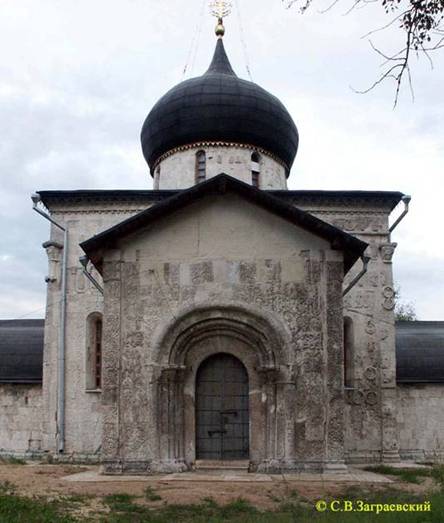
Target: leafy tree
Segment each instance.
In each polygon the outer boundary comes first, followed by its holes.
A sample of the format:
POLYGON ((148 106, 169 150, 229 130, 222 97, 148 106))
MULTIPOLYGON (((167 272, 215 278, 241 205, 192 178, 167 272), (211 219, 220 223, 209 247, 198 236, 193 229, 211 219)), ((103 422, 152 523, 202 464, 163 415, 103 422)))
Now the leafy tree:
MULTIPOLYGON (((444 0, 352 0, 352 5, 348 12, 356 8, 372 3, 380 3, 390 19, 386 25, 365 36, 369 36, 378 31, 387 29, 396 26, 403 34, 403 41, 398 52, 391 56, 379 50, 370 39, 370 46, 383 58, 383 72, 369 88, 361 92, 368 92, 385 80, 391 80, 395 82, 395 95, 394 106, 396 106, 403 78, 407 77, 413 97, 410 66, 412 56, 423 56, 427 58, 432 66, 430 53, 444 47, 444 0)), ((314 0, 281 0, 289 8, 298 3, 301 3, 300 9, 303 14, 310 7, 314 0)), ((333 0, 328 10, 341 0, 333 0)))
POLYGON ((412 303, 402 304, 396 304, 395 311, 395 321, 417 321, 417 317, 416 312, 414 307, 412 303))
POLYGON ((403 302, 401 299, 401 294, 400 287, 396 285, 395 290, 395 321, 416 321, 418 320, 414 305, 410 302, 403 302))

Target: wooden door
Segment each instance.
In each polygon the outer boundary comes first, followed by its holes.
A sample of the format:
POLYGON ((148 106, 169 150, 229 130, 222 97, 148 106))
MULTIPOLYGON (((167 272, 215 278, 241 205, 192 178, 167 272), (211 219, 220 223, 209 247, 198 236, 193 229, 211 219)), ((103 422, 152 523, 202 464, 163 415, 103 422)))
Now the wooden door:
POLYGON ((245 368, 241 362, 232 355, 221 353, 213 356, 204 361, 198 370, 196 381, 196 459, 217 460, 226 460, 249 459, 249 394, 248 376, 245 368))

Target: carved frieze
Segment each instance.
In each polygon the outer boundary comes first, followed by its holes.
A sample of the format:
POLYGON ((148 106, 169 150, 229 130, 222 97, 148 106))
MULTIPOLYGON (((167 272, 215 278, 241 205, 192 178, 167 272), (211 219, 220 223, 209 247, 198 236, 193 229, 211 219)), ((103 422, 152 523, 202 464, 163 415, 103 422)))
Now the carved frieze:
POLYGON ((374 299, 374 292, 366 290, 360 290, 354 293, 350 293, 346 296, 344 300, 344 304, 348 309, 361 310, 367 310, 372 308, 374 299))
POLYGON ((371 232, 375 233, 384 230, 383 218, 378 216, 374 216, 362 215, 357 214, 349 217, 334 218, 330 221, 333 225, 345 231, 355 233, 360 233, 371 232))

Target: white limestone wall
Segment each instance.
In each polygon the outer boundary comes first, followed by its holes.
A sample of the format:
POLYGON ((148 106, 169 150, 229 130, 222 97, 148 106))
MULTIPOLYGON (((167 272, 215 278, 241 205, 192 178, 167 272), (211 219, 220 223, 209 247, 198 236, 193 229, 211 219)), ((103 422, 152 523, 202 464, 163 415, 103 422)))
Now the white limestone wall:
POLYGON ((105 356, 108 363, 105 379, 105 427, 103 445, 105 469, 108 473, 144 473, 148 470, 166 472, 181 469, 180 461, 194 462, 195 456, 194 400, 195 370, 205 356, 194 348, 198 339, 209 341, 210 352, 224 352, 224 334, 233 316, 235 324, 228 351, 241 358, 249 353, 237 348, 237 339, 249 338, 253 350, 245 361, 249 364, 251 429, 250 459, 265 470, 289 469, 322 467, 325 461, 339 467, 343 451, 342 437, 343 395, 339 371, 342 348, 342 318, 330 311, 341 312, 342 251, 332 250, 329 242, 231 193, 208 196, 157 221, 155 227, 147 226, 115 243, 105 254, 105 356), (277 344, 273 343, 273 335, 257 331, 264 338, 269 359, 263 355, 261 345, 252 333, 256 328, 252 320, 244 336, 242 325, 247 326, 242 311, 248 311, 266 325, 265 318, 277 326, 277 344), (191 310, 196 315, 175 341, 174 327, 182 317, 189 319, 191 310), (184 353, 190 350, 180 367, 173 353, 184 353), (278 370, 265 378, 264 369, 274 369, 278 370), (173 369, 185 368, 178 377, 173 369), (161 340, 165 332, 172 343, 161 340), (211 314, 218 323, 212 325, 211 314), (212 311, 207 319, 205 310, 212 311), (182 337, 188 340, 181 346, 182 337))
MULTIPOLYGON (((146 205, 118 202, 118 204, 95 204, 59 206, 51 210, 54 219, 68 227, 69 235, 67 288, 68 294, 66 334, 66 424, 65 455, 84 459, 95 458, 99 459, 102 435, 101 391, 87 391, 86 351, 87 347, 87 317, 94 312, 103 312, 103 297, 83 274, 79 259, 84 253, 78 244, 83 241, 146 208, 146 205)), ((60 262, 55 270, 48 270, 56 276, 56 281, 48 283, 45 334, 43 393, 44 416, 42 444, 43 448, 52 452, 56 452, 57 432, 56 420, 57 406, 57 375, 58 329, 60 313, 61 285, 60 262)), ((51 240, 63 244, 63 237, 60 231, 52 225, 51 232, 51 240)), ((100 276, 94 271, 95 275, 100 282, 100 276)))
MULTIPOLYGON (((388 209, 383 206, 361 208, 342 203, 333 206, 315 205, 306 202, 294 203, 300 207, 370 243, 368 254, 372 257, 367 275, 348 296, 345 303, 347 314, 354 319, 356 344, 355 359, 356 374, 354 389, 346 392, 346 448, 350 461, 369 461, 396 456, 398 449, 398 429, 400 436, 399 446, 401 455, 428 455, 440 449, 444 427, 441 421, 433 422, 433 416, 424 421, 419 412, 430 410, 437 397, 444 399, 443 388, 430 386, 423 390, 414 388, 405 389, 399 397, 395 382, 395 370, 391 259, 394 249, 388 237, 388 209), (427 427, 425 435, 420 437, 421 427, 427 427)), ((103 204, 88 202, 73 204, 62 204, 52 209, 54 218, 68 225, 70 233, 69 240, 68 287, 69 297, 67 334, 66 453, 81 456, 99 455, 102 435, 102 409, 100 392, 86 392, 86 319, 90 313, 102 310, 102 298, 82 274, 78 259, 82 253, 78 243, 147 207, 146 203, 121 201, 103 204)), ((55 451, 56 432, 55 417, 56 412, 58 323, 60 295, 60 274, 56 281, 48 284, 48 302, 45 332, 44 378, 44 431, 42 446, 44 450, 55 451)), ((26 447, 26 411, 20 411, 24 429, 19 428, 22 449, 26 447)), ((0 451, 7 439, 0 414, 0 451)), ((250 151, 235 149, 236 153, 244 153, 244 168, 250 164, 250 151)), ((50 238, 62 243, 60 232, 53 228, 50 238)), ((191 155, 193 167, 191 178, 194 182, 194 150, 176 154, 191 155)), ((348 281, 362 266, 358 263, 347 277, 348 281)), ((242 162, 234 165, 242 175, 242 162)), ((177 173, 185 175, 189 169, 180 170, 177 166, 177 173)), ((222 167, 215 175, 228 170, 222 167)))
POLYGON ((42 448, 42 387, 37 385, 0 385, 0 455, 22 455, 39 452, 42 448))
POLYGON ((435 384, 398 385, 398 404, 397 415, 399 431, 400 454, 403 459, 407 459, 444 462, 444 385, 435 384))
MULTIPOLYGON (((392 260, 396 245, 391 243, 388 228, 390 209, 376 202, 374 206, 356 207, 351 204, 347 205, 341 204, 326 208, 304 208, 320 218, 368 243, 366 254, 370 259, 367 273, 344 298, 344 316, 351 318, 353 325, 353 370, 352 385, 345 390, 345 400, 346 432, 345 443, 348 463, 362 463, 399 460, 399 445, 396 415, 397 405, 394 306, 394 298, 392 260)), ((344 285, 348 284, 362 269, 362 263, 359 259, 346 276, 344 285)))
MULTIPOLYGON (((206 150, 206 180, 223 173, 227 174, 248 184, 252 184, 251 156, 255 149, 236 147, 208 146, 206 147, 198 147, 183 151, 179 151, 164 159, 156 170, 154 185, 154 189, 184 189, 195 185, 196 165, 196 153, 201 150, 206 150)), ((281 164, 265 154, 260 153, 260 181, 259 188, 264 189, 287 189, 285 169, 281 164)))

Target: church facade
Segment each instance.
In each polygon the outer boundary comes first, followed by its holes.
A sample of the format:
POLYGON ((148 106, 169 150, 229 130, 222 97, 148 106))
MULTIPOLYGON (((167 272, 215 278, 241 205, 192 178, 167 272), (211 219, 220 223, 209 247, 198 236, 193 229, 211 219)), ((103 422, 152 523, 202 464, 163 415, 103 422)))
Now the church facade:
POLYGON ((397 205, 408 207, 409 198, 400 192, 287 190, 287 179, 298 149, 298 130, 282 103, 257 85, 237 77, 231 67, 220 35, 210 68, 203 76, 183 82, 167 93, 152 109, 142 129, 142 149, 154 180, 153 191, 40 191, 34 199, 34 208, 52 220, 50 238, 44 245, 48 255, 46 320, 0 322, 0 454, 39 456, 47 454, 62 460, 98 460, 106 474, 144 474, 188 471, 205 462, 242 461, 250 470, 274 473, 296 470, 346 470, 348 464, 394 462, 404 459, 439 461, 444 458, 444 324, 437 322, 395 323, 392 261, 396 246, 391 237, 390 216, 397 205))

